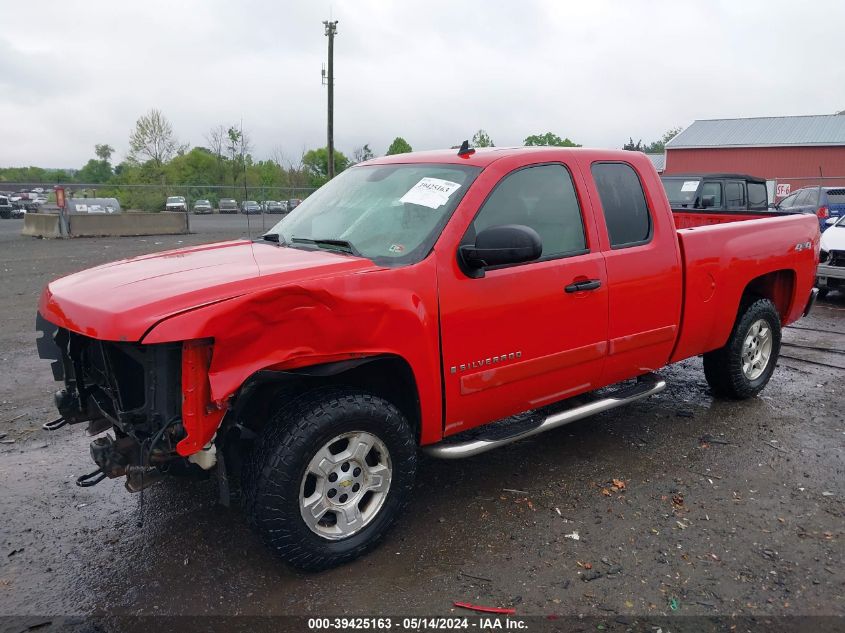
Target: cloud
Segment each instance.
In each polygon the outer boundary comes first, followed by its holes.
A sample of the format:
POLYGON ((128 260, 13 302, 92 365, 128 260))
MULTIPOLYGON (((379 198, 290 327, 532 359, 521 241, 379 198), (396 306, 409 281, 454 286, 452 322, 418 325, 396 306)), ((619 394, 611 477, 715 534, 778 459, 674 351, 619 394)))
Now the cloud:
POLYGON ((30 26, 4 31, 0 46, 0 165, 80 166, 93 155, 93 144, 108 142, 123 156, 136 118, 154 106, 165 113, 182 141, 200 145, 210 127, 243 122, 252 138, 257 158, 269 157, 278 147, 291 158, 325 143, 326 92, 319 79, 327 48, 321 22, 331 14, 337 19, 335 140, 339 149, 348 152, 365 143, 383 153, 395 135, 405 137, 415 149, 452 146, 484 127, 498 145, 520 144, 528 134, 552 131, 586 145, 618 147, 630 137, 653 140, 668 128, 703 118, 822 113, 845 109, 845 66, 828 62, 841 56, 838 30, 845 17, 845 4, 828 0, 803 6, 782 0, 774 2, 609 1, 582 3, 531 0, 516 2, 421 0, 352 0, 304 2, 211 1, 123 3, 78 0, 51 4, 47 14, 37 1, 4 7, 5 23, 30 26))

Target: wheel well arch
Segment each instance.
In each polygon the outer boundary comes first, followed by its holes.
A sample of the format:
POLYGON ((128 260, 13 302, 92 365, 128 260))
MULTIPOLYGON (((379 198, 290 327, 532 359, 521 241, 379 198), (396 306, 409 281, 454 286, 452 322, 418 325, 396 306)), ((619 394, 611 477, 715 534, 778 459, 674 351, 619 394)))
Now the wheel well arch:
POLYGON ((753 279, 747 284, 743 292, 740 308, 741 311, 745 305, 756 298, 762 297, 771 300, 778 311, 782 322, 787 319, 794 301, 795 283, 795 271, 790 269, 783 269, 770 272, 753 279))
POLYGON ((232 409, 234 422, 256 433, 269 418, 273 410, 282 400, 295 398, 308 391, 324 386, 344 386, 361 389, 389 401, 400 410, 414 430, 418 440, 421 430, 421 413, 418 387, 410 364, 402 357, 390 353, 341 361, 312 365, 290 370, 261 370, 249 377, 237 393, 232 409))

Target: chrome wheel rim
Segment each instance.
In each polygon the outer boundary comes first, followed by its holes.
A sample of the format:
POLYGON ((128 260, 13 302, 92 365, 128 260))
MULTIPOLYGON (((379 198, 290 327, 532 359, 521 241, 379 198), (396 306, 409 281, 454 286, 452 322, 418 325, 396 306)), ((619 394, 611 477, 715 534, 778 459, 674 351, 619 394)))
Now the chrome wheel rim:
POLYGON ((317 451, 309 462, 302 479, 299 496, 301 516, 311 531, 325 539, 338 540, 350 537, 371 523, 381 509, 388 494, 392 477, 392 465, 389 453, 384 443, 372 433, 360 431, 341 434, 328 441, 317 451))
POLYGON ((770 361, 773 343, 771 326, 764 320, 760 319, 752 324, 747 333, 743 343, 742 358, 742 370, 746 378, 750 380, 756 380, 764 373, 770 361))

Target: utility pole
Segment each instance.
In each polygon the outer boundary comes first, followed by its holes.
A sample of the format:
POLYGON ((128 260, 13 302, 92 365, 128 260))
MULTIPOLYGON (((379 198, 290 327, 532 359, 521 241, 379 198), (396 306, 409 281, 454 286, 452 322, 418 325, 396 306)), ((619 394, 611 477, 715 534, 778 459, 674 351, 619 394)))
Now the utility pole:
POLYGON ((334 177, 334 154, 333 121, 334 95, 333 54, 334 38, 337 33, 337 20, 332 21, 323 21, 325 28, 325 34, 328 38, 328 58, 327 77, 326 74, 326 69, 323 69, 323 83, 327 85, 328 91, 327 123, 327 175, 329 180, 334 177))

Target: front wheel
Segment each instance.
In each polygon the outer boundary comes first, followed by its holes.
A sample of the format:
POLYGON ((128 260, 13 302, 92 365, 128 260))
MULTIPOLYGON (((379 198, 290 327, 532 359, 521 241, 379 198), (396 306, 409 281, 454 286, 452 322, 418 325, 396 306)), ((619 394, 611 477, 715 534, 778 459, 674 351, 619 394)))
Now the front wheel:
POLYGON ((772 376, 778 359, 781 341, 781 326, 779 312, 770 300, 761 298, 747 305, 739 315, 726 345, 704 355, 704 370, 706 379, 714 395, 736 399, 745 399, 757 395, 766 385, 772 376))
POLYGON ((247 511, 250 521, 264 541, 289 564, 303 570, 316 571, 336 566, 355 559, 376 545, 399 516, 410 498, 416 470, 416 437, 404 416, 390 403, 371 394, 349 389, 330 388, 308 393, 279 410, 264 430, 253 453, 245 490, 247 511))

